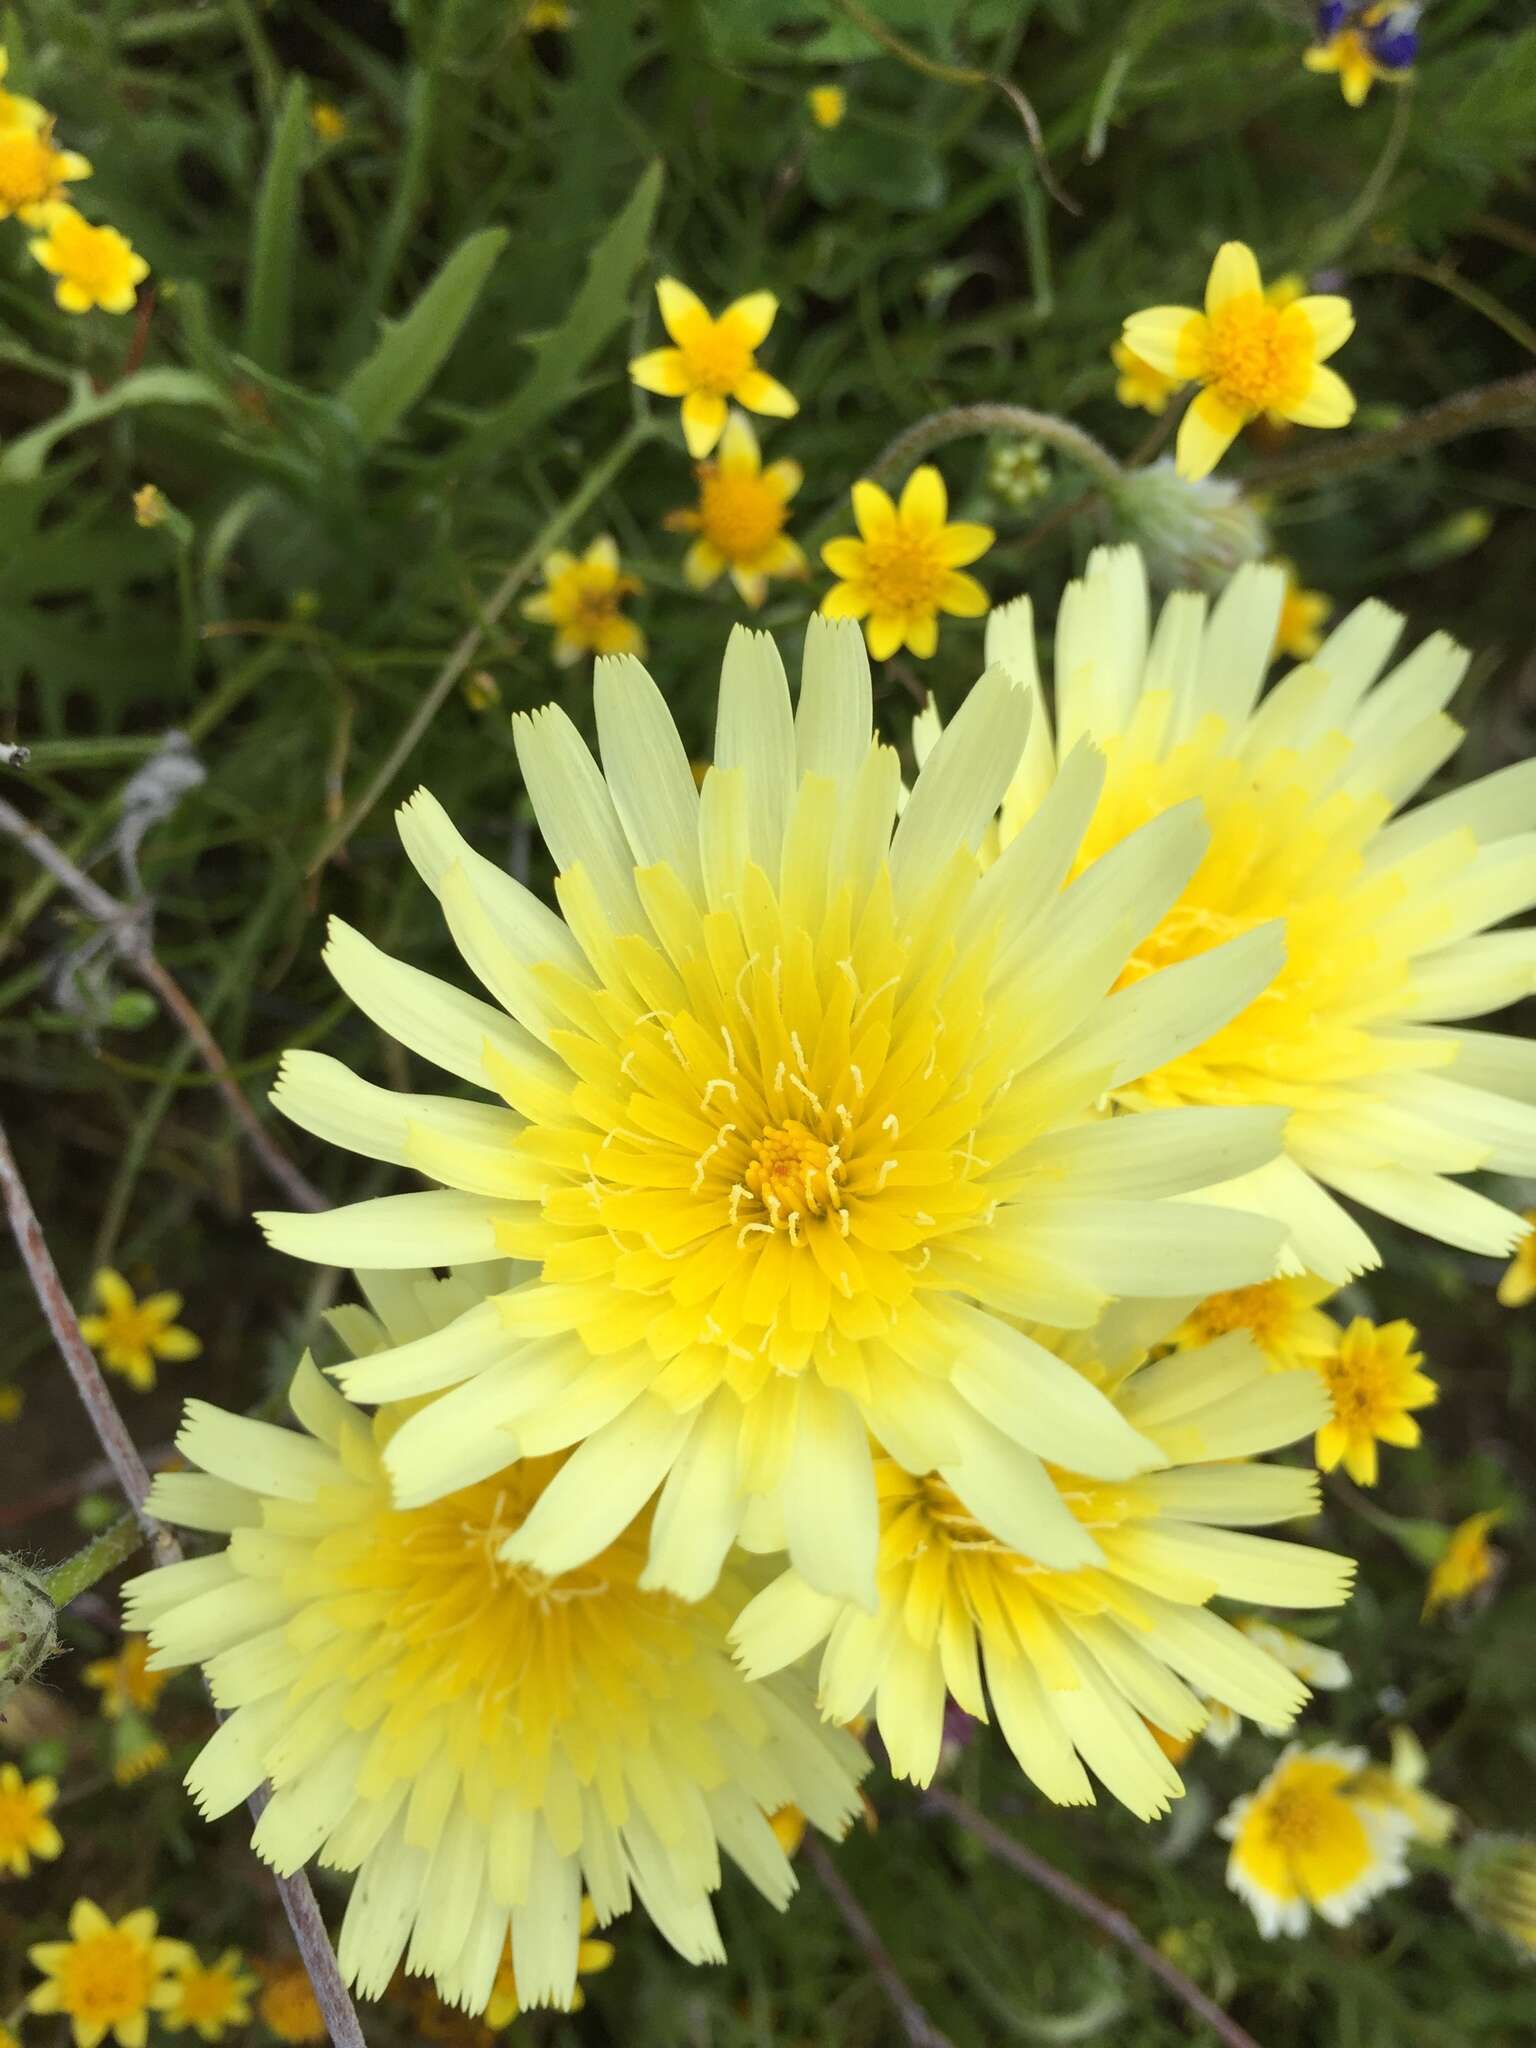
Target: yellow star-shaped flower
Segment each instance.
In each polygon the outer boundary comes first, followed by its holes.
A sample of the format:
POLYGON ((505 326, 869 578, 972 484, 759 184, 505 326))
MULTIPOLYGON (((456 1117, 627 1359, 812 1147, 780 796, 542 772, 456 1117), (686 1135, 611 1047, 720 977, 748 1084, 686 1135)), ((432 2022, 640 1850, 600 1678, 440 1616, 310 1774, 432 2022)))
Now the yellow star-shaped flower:
POLYGON ((904 646, 919 659, 931 656, 936 649, 939 613, 975 618, 988 610, 988 596, 979 581, 960 571, 987 551, 994 539, 993 529, 977 523, 949 521, 946 488, 938 469, 924 464, 910 475, 897 505, 880 486, 862 479, 851 490, 858 535, 832 539, 822 549, 822 559, 839 579, 821 603, 824 617, 862 619, 870 655, 887 659, 904 646))
POLYGON ((669 513, 664 522, 668 529, 697 535, 684 560, 684 573, 692 588, 707 588, 727 569, 744 602, 754 609, 762 604, 770 577, 804 577, 809 567, 802 548, 783 531, 789 503, 804 477, 800 464, 784 458, 763 466, 757 436, 745 416, 733 410, 721 440, 716 461, 700 464, 698 504, 669 513))
POLYGON ((80 1330, 88 1345, 99 1353, 105 1367, 124 1376, 139 1392, 154 1388, 156 1361, 181 1362, 196 1358, 202 1350, 200 1339, 174 1322, 184 1300, 178 1292, 161 1292, 138 1301, 127 1281, 112 1268, 101 1268, 93 1278, 93 1291, 104 1312, 80 1318, 80 1330))
POLYGON ((697 460, 712 452, 726 427, 729 399, 758 414, 787 418, 798 412, 798 403, 788 389, 757 366, 754 353, 770 332, 779 306, 775 296, 764 289, 737 299, 715 318, 693 291, 674 278, 662 278, 655 287, 662 320, 674 345, 650 351, 629 363, 630 378, 643 389, 667 397, 680 397, 683 432, 689 453, 697 460))

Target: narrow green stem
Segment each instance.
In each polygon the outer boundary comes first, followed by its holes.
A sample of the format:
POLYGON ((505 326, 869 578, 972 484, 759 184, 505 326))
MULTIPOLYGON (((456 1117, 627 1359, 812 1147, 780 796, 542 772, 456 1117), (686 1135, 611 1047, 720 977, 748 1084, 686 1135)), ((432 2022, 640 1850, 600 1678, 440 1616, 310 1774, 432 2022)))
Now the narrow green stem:
POLYGON ((1330 437, 1324 445, 1259 464, 1245 478, 1245 487, 1272 493, 1293 490, 1424 450, 1475 431, 1536 420, 1536 371, 1528 371, 1488 385, 1461 392, 1381 432, 1353 437, 1330 437))
POLYGON ((40 1581, 56 1608, 63 1608, 135 1554, 144 1542, 144 1534, 134 1514, 125 1514, 102 1531, 75 1554, 40 1574, 40 1581))
POLYGON ((635 422, 548 520, 503 577, 474 622, 461 637, 398 736, 359 801, 324 837, 305 870, 312 878, 347 843, 398 775, 448 696, 474 660, 484 640, 544 558, 620 474, 637 449, 655 433, 649 420, 635 422))
POLYGON ((1122 481, 1122 466, 1093 437, 1060 416, 1008 403, 982 403, 944 410, 914 424, 889 443, 868 472, 875 481, 899 475, 927 454, 956 440, 1002 431, 1037 437, 1093 474, 1101 484, 1112 489, 1122 481))

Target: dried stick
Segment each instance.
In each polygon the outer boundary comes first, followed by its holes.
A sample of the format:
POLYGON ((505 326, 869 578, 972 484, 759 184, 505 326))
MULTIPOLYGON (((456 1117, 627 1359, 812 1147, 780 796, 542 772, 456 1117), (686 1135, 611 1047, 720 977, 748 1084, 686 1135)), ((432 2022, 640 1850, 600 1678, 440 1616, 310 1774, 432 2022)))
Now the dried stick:
POLYGON ((945 1814, 981 1842, 991 1853, 1089 1921, 1122 1946, 1179 1998, 1190 2012, 1212 2030, 1228 2048, 1261 2048, 1258 2042, 1141 1934, 1126 1914, 1106 1902, 999 1827, 963 1799, 939 1786, 924 1795, 925 1808, 945 1814))
POLYGON ((954 2048, 951 2040, 933 2022, 909 1988, 877 1932, 836 1867, 834 1860, 820 1840, 808 1833, 802 1852, 861 1951, 899 2021, 911 2048, 954 2048))
POLYGON ((83 872, 50 839, 0 797, 0 829, 18 842, 69 894, 80 908, 104 927, 118 956, 155 994, 185 1032, 266 1171, 297 1207, 313 1212, 331 1206, 264 1128, 246 1096, 231 1074, 223 1054, 204 1019, 174 977, 160 963, 151 946, 142 912, 119 901, 83 872))
MULTIPOLYGON (((84 1340, 4 1130, 0 1123, 0 1183, 11 1228, 38 1299, 92 1425, 159 1565, 179 1561, 183 1553, 173 1534, 144 1509, 150 1477, 118 1411, 93 1354, 84 1340)), ((306 1874, 302 1870, 291 1877, 273 1877, 334 2048, 366 2048, 366 2043, 306 1874)), ((258 1818, 267 1795, 261 1791, 248 1804, 258 1818)))

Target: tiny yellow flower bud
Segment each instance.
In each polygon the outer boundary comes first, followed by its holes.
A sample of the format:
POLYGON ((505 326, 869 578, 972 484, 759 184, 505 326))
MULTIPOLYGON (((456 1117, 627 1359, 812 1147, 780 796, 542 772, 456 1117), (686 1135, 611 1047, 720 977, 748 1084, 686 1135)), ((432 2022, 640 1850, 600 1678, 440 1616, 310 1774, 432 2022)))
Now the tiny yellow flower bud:
POLYGON ((163 494, 154 483, 145 483, 133 493, 132 501, 135 524, 142 528, 154 528, 164 523, 167 515, 167 504, 163 494))

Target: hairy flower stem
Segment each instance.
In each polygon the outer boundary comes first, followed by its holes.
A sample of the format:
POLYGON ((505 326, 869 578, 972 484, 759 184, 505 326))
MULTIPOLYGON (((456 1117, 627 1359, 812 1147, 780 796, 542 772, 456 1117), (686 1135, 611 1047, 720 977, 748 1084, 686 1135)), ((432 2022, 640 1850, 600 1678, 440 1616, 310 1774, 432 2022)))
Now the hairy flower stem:
POLYGON ((932 1787, 924 1796, 922 1805, 960 1825, 996 1857, 1077 1912, 1126 1949, 1182 2001, 1186 2008, 1230 2048, 1261 2048, 1259 2043, 1140 1933, 1130 1918, 1004 1831, 967 1802, 942 1787, 932 1787))
POLYGON ((888 444, 867 473, 876 482, 901 474, 929 453, 956 440, 999 431, 1037 437, 1091 473, 1105 487, 1112 490, 1122 479, 1121 465, 1091 435, 1056 415, 1008 403, 980 403, 935 413, 909 427, 888 444))
POLYGON ((124 1514, 73 1555, 39 1574, 40 1581, 56 1608, 63 1608, 135 1554, 145 1538, 134 1514, 124 1514))
POLYGON ((808 1833, 802 1851, 860 1949, 900 2023, 910 2048, 953 2048, 953 2043, 933 2022, 905 1982, 883 1941, 837 1868, 834 1859, 819 1839, 808 1833))
POLYGON ((1536 371, 1529 371, 1459 393, 1413 415, 1392 428, 1352 438, 1331 437, 1325 445, 1263 462, 1248 472, 1244 484, 1272 493, 1296 490, 1424 450, 1473 432, 1536 420, 1536 371))
POLYGON ((657 431, 649 418, 636 421, 550 518, 510 568, 453 649, 403 728, 362 796, 325 836, 305 871, 311 880, 344 847, 395 779, 456 683, 464 676, 479 653, 481 645, 549 551, 562 540, 594 501, 610 486, 636 452, 657 431))

